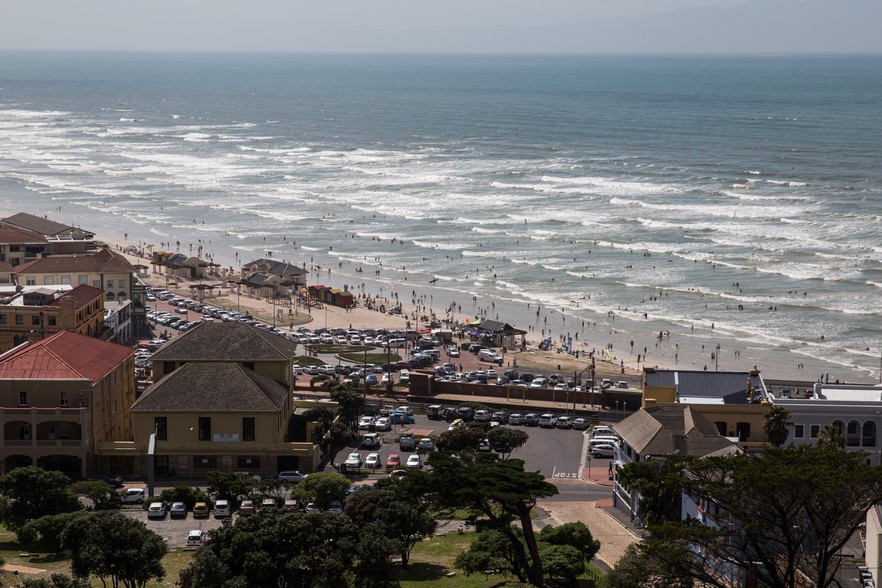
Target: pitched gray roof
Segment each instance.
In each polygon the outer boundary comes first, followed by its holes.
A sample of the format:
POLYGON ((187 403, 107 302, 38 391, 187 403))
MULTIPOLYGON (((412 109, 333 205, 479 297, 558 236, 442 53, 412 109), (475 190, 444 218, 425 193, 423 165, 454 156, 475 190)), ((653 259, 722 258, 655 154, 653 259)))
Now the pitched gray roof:
POLYGON ((617 434, 641 456, 654 455, 660 456, 676 454, 702 457, 712 454, 735 452, 740 451, 736 445, 720 435, 714 424, 701 414, 691 410, 689 406, 684 405, 664 404, 641 409, 613 427, 617 434))
POLYGON ((245 324, 233 322, 205 322, 187 331, 181 336, 172 340, 153 355, 154 361, 222 361, 245 362, 258 361, 289 361, 295 354, 295 343, 283 337, 245 324))
POLYGON ((150 386, 133 405, 131 410, 137 412, 181 411, 220 412, 276 412, 283 407, 288 392, 284 387, 269 378, 234 363, 189 362, 150 386))
POLYGON ((302 267, 299 267, 288 262, 284 262, 267 258, 262 258, 250 262, 244 265, 245 268, 266 264, 269 269, 269 273, 282 277, 293 275, 304 275, 309 272, 302 267))

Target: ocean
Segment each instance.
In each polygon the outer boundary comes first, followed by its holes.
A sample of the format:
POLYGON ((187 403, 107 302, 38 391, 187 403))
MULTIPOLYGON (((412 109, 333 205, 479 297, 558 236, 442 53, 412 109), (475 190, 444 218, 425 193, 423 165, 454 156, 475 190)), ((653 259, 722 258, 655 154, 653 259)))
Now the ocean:
POLYGON ((555 339, 574 335, 599 343, 632 340, 629 357, 647 348, 648 360, 690 356, 695 368, 746 369, 756 365, 766 374, 878 383, 880 377, 882 254, 882 56, 804 57, 386 56, 6 53, 0 53, 0 206, 9 212, 26 211, 91 229, 101 236, 211 254, 216 262, 233 265, 269 254, 311 268, 310 281, 409 300, 418 295, 441 316, 456 302, 452 317, 489 316, 555 339))

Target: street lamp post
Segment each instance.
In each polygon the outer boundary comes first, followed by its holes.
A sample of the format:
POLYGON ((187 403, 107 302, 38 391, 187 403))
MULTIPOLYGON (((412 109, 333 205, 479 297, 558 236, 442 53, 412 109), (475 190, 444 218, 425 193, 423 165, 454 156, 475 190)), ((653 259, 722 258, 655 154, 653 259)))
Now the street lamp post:
POLYGON ((715 371, 718 371, 719 360, 720 348, 720 344, 717 344, 715 350, 716 348, 716 352, 714 356, 715 362, 715 371))
POLYGON ((193 463, 194 459, 193 450, 194 445, 193 440, 194 427, 190 427, 190 437, 191 441, 190 446, 190 461, 188 469, 189 473, 190 486, 192 487, 193 483, 193 463))

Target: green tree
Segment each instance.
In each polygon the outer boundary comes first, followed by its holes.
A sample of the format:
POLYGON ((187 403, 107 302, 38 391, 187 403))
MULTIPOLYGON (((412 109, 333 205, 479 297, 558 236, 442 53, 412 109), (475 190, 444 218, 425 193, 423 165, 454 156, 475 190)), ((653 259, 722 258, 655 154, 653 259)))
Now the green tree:
POLYGON ((846 438, 840 422, 837 421, 825 426, 819 433, 817 441, 817 446, 833 449, 844 449, 846 444, 846 438))
POLYGON ((731 566, 744 567, 762 583, 773 588, 794 588, 808 579, 813 585, 825 588, 834 584, 841 561, 838 554, 864 520, 866 511, 882 499, 882 469, 867 465, 865 454, 829 448, 791 445, 785 448, 769 448, 763 454, 717 457, 684 461, 682 482, 691 495, 703 497, 708 505, 719 507, 719 514, 712 507, 705 511, 719 526, 707 526, 694 520, 671 522, 649 528, 654 538, 641 548, 646 556, 654 558, 657 566, 663 566, 709 585, 722 586, 727 583, 723 573, 731 566), (706 554, 700 558, 694 555, 697 551, 706 554))
POLYGON ((508 459, 514 449, 525 445, 529 437, 527 433, 522 430, 499 426, 491 429, 487 434, 487 438, 493 450, 499 452, 501 459, 508 459))
POLYGON ((331 456, 335 456, 339 449, 358 439, 358 435, 351 425, 341 421, 335 421, 331 426, 328 432, 328 451, 331 456))
POLYGON ((561 545, 539 542, 539 550, 545 572, 552 579, 565 579, 574 588, 578 588, 578 576, 585 572, 585 561, 578 549, 569 545, 561 545))
POLYGON ((541 473, 524 471, 524 460, 513 459, 501 460, 492 455, 482 454, 464 454, 458 458, 443 452, 437 452, 429 460, 432 470, 429 475, 433 498, 442 507, 463 507, 470 508, 486 517, 491 527, 498 530, 508 538, 520 566, 527 571, 527 579, 536 586, 542 586, 544 574, 530 515, 537 499, 557 494, 557 487, 545 481, 541 473), (523 540, 518 537, 511 524, 516 521, 520 523, 523 540))
POLYGON ((64 530, 74 519, 90 515, 85 511, 76 511, 74 512, 49 515, 27 522, 16 534, 18 540, 24 543, 34 543, 43 551, 58 553, 62 552, 61 538, 64 530))
POLYGON ((350 482, 346 476, 332 472, 317 472, 310 475, 296 486, 292 492, 301 500, 314 502, 321 508, 325 509, 333 501, 343 502, 346 497, 346 493, 350 486, 350 482))
POLYGON ((491 529, 480 532, 470 545, 468 550, 458 555, 454 562, 454 566, 464 571, 466 575, 498 573, 517 577, 521 582, 528 583, 528 571, 524 566, 524 562, 511 538, 513 535, 521 544, 520 550, 525 549, 522 531, 515 527, 509 536, 498 529, 491 529))
POLYGON ((405 485, 396 483, 370 487, 362 487, 347 498, 344 512, 360 529, 377 522, 375 530, 391 540, 395 551, 400 555, 403 569, 408 567, 410 555, 414 546, 425 537, 432 535, 437 527, 437 523, 427 511, 427 505, 415 494, 408 491, 405 485))
POLYGON ((330 398, 339 404, 337 415, 338 413, 339 418, 354 428, 356 426, 359 415, 363 412, 365 402, 363 395, 354 391, 348 384, 336 383, 330 387, 330 398))
POLYGON ((209 471, 206 476, 208 494, 218 499, 224 499, 236 504, 241 498, 249 496, 253 493, 254 487, 254 480, 249 476, 235 473, 216 471, 209 471))
MULTIPOLYGON (((694 588, 694 582, 691 576, 680 569, 674 570, 656 558, 647 555, 639 544, 633 544, 628 546, 624 554, 601 582, 601 588, 633 588, 637 586, 644 588, 694 588)), ((694 554, 688 552, 679 554, 683 557, 694 557, 694 554)), ((658 546, 659 550, 666 546, 658 546)))
POLYGON ((773 406, 766 411, 764 415, 763 429, 768 437, 771 444, 775 447, 780 447, 785 443, 788 436, 787 422, 791 415, 782 407, 775 407, 773 406))
POLYGON ((358 553, 359 535, 353 523, 346 516, 327 514, 284 513, 273 517, 257 516, 240 519, 233 525, 227 524, 210 532, 208 541, 200 550, 188 568, 181 573, 179 581, 180 588, 223 588, 259 586, 334 588, 353 585, 358 553))
POLYGON ((585 562, 592 560, 600 548, 600 542, 594 539, 588 527, 583 522, 573 522, 555 526, 546 526, 539 532, 538 541, 554 545, 564 545, 572 547, 578 551, 585 562))
POLYGON ((49 471, 33 466, 15 468, 0 478, 0 489, 6 502, 0 509, 2 520, 10 530, 15 531, 23 527, 26 522, 43 516, 76 511, 82 509, 75 495, 71 492, 69 479, 61 472, 49 471))
POLYGON ((681 470, 677 459, 671 458, 661 460, 655 459, 628 463, 619 468, 617 478, 620 484, 639 493, 638 514, 646 524, 659 524, 665 521, 680 521, 682 487, 680 481, 681 470))
POLYGON ((65 529, 62 535, 62 544, 71 556, 71 570, 76 578, 87 579, 93 575, 99 577, 105 586, 109 578, 112 588, 143 588, 150 579, 162 579, 166 573, 161 562, 168 550, 166 543, 160 536, 145 527, 143 523, 117 512, 105 511, 75 519, 65 529))
POLYGON ((471 452, 475 451, 479 442, 487 436, 489 427, 482 423, 470 423, 468 426, 442 432, 436 441, 435 444, 439 451, 452 452, 463 452, 467 451, 471 452))
POLYGON ((120 496, 114 487, 104 481, 83 481, 72 484, 71 491, 74 495, 83 496, 91 501, 93 510, 116 510, 120 509, 121 503, 120 496))

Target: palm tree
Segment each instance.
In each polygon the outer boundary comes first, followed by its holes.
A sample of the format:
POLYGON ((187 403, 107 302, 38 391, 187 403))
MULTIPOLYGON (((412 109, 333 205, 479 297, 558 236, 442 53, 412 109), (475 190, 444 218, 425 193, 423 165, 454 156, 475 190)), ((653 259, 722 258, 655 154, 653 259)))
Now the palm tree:
POLYGON ((763 429, 774 447, 782 447, 788 436, 787 422, 791 415, 782 407, 771 407, 764 415, 763 429))
POLYGON ((817 445, 820 447, 825 447, 833 449, 844 449, 846 443, 846 439, 841 425, 838 421, 825 426, 819 433, 817 441, 817 445))

